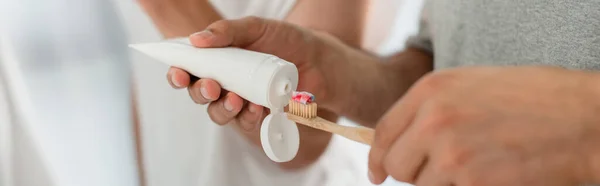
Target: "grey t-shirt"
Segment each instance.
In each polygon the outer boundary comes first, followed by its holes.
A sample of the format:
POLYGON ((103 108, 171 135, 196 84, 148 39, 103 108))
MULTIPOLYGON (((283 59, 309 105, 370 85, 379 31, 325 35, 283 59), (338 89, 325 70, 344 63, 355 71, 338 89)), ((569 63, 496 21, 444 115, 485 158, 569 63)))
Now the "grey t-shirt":
POLYGON ((575 69, 600 70, 600 0, 427 0, 424 5, 419 34, 409 39, 408 46, 417 47, 432 52, 434 56, 436 69, 470 65, 552 65, 575 69))

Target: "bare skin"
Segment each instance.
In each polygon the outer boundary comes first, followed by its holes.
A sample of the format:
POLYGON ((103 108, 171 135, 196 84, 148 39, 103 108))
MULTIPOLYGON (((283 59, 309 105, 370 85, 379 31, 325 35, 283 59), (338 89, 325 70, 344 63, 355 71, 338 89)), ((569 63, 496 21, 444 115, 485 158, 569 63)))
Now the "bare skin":
MULTIPOLYGON (((237 94, 221 90, 217 82, 209 79, 197 79, 188 75, 185 71, 175 68, 171 68, 166 75, 173 88, 187 88, 193 101, 199 104, 209 104, 208 111, 211 118, 216 124, 237 126, 238 131, 260 148, 260 142, 259 127, 262 120, 267 114, 267 109, 241 99, 237 94)), ((367 0, 332 0, 328 1, 310 0, 299 0, 285 21, 305 28, 327 32, 339 38, 349 46, 360 47, 361 41, 363 21, 366 10, 367 0)), ((204 30, 209 24, 222 18, 207 0, 139 0, 140 3, 166 38, 187 36, 197 31, 204 30)), ((288 169, 301 168, 311 164, 319 158, 328 145, 331 138, 331 134, 303 126, 299 126, 301 139, 299 152, 295 159, 289 162, 280 163, 281 167, 288 169)), ((323 108, 318 114, 322 117, 335 122, 339 116, 323 108)))
POLYGON ((152 20, 155 25, 165 38, 170 38, 186 36, 203 29, 210 24, 223 18, 207 0, 137 0, 146 13, 152 20))

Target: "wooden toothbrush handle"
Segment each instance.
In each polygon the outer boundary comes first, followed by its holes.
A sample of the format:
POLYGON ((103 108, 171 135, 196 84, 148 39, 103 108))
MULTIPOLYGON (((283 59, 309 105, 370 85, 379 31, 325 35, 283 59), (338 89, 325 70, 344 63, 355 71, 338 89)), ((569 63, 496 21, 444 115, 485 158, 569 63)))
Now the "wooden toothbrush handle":
POLYGON ((317 129, 329 132, 340 135, 351 140, 362 143, 367 145, 371 145, 373 141, 374 134, 374 130, 369 128, 361 127, 351 127, 339 125, 319 117, 315 118, 310 118, 310 119, 288 113, 288 117, 289 119, 301 124, 317 129))
POLYGON ((349 139, 365 144, 370 146, 372 144, 374 136, 374 130, 369 128, 363 127, 356 127, 340 126, 346 128, 344 131, 345 134, 339 134, 349 139))

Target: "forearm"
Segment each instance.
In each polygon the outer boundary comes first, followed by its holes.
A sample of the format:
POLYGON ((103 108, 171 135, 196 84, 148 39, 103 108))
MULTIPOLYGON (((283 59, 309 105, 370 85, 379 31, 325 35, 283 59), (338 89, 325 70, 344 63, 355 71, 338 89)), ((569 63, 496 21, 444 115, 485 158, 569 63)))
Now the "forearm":
MULTIPOLYGON (((590 164, 591 168, 590 174, 591 179, 589 180, 592 180, 593 184, 600 184, 600 151, 598 150, 594 150, 597 151, 593 153, 592 156, 590 164)), ((591 147, 594 148, 598 148, 596 147, 591 147)))
POLYGON ((412 49, 410 48, 391 57, 384 59, 368 55, 363 53, 353 52, 348 53, 344 59, 348 62, 344 65, 336 65, 343 70, 333 81, 336 82, 336 95, 332 95, 332 110, 350 119, 368 127, 373 127, 378 120, 386 111, 395 102, 421 77, 433 69, 433 58, 428 54, 418 49, 412 49))
MULTIPOLYGON (((589 141, 585 147, 587 150, 584 151, 588 158, 586 163, 584 163, 588 165, 588 173, 585 180, 586 182, 591 181, 591 183, 600 185, 600 148, 598 148, 600 145, 600 122, 595 122, 591 125, 594 125, 586 137, 589 141)), ((596 97, 600 94, 599 90, 597 95, 596 93, 596 97)), ((599 86, 600 86, 600 83, 595 83, 599 86)), ((595 111, 600 111, 600 108, 595 111)), ((597 119, 600 120, 600 117, 597 119)))
POLYGON ((155 25, 165 38, 182 37, 187 36, 195 32, 205 29, 210 24, 222 18, 213 6, 206 0, 181 0, 177 1, 163 0, 159 1, 155 0, 139 0, 140 4, 152 20, 155 25))
POLYGON ((362 38, 366 17, 367 6, 369 1, 365 0, 329 0, 325 1, 321 0, 299 0, 291 12, 286 18, 285 21, 309 29, 326 32, 339 39, 344 43, 355 48, 359 48, 361 45, 362 38))
POLYGON ((587 178, 585 181, 591 180, 593 184, 600 184, 600 147, 600 126, 600 115, 596 114, 600 112, 600 81, 597 80, 600 79, 600 73, 596 72, 589 72, 589 75, 585 78, 588 80, 584 83, 587 85, 581 85, 582 88, 588 89, 592 90, 589 96, 594 100, 590 100, 589 104, 593 104, 596 106, 591 109, 591 114, 594 119, 590 122, 588 122, 588 127, 584 130, 586 131, 582 136, 583 136, 581 140, 585 145, 582 147, 585 149, 582 154, 586 154, 588 158, 586 164, 589 166, 588 171, 587 178))

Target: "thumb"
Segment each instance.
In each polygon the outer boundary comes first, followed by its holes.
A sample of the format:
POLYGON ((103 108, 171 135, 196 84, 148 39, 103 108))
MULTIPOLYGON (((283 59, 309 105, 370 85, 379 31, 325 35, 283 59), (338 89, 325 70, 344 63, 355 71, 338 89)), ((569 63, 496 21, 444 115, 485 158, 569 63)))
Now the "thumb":
POLYGON ((248 17, 243 19, 231 20, 222 20, 215 22, 210 25, 203 31, 192 34, 189 39, 194 46, 202 48, 224 47, 231 46, 242 48, 245 48, 260 40, 269 26, 274 23, 269 23, 267 20, 255 17, 248 17))
POLYGON ((294 25, 278 21, 264 19, 256 17, 247 17, 242 19, 232 20, 220 20, 210 25, 203 31, 191 35, 189 39, 194 46, 201 48, 236 47, 266 53, 272 54, 289 61, 307 61, 299 56, 307 57, 313 53, 318 43, 313 34, 307 30, 294 25))

